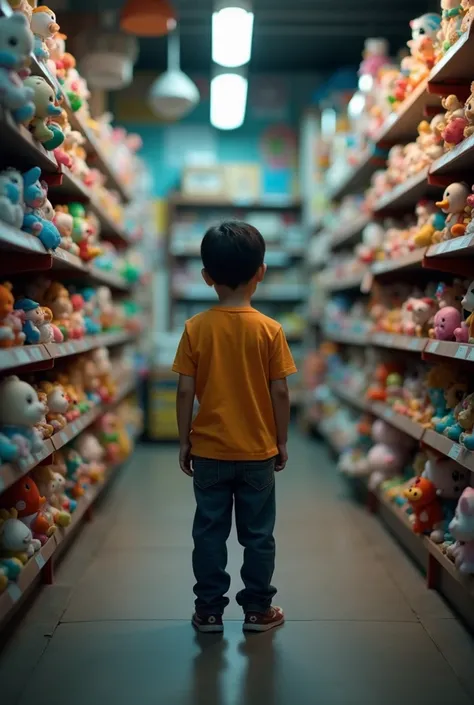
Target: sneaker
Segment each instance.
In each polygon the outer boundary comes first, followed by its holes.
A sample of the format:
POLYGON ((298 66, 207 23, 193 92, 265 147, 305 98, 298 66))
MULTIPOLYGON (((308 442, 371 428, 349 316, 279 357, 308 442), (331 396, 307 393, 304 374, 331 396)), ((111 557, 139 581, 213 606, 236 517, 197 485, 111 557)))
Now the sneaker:
POLYGON ((285 619, 283 610, 279 607, 272 607, 265 613, 251 612, 247 612, 245 616, 245 621, 243 627, 244 631, 253 632, 265 632, 282 625, 284 623, 285 619))
POLYGON ((222 615, 200 615, 194 612, 192 619, 192 624, 197 631, 204 633, 219 633, 223 632, 224 628, 223 624, 222 615))

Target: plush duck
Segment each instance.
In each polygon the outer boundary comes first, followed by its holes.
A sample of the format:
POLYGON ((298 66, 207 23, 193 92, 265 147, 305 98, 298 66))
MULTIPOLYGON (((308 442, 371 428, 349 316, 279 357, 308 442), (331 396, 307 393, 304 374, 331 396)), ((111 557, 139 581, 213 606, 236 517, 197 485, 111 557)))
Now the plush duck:
POLYGON ((447 215, 444 229, 436 233, 434 237, 435 241, 443 241, 463 235, 466 229, 467 224, 470 220, 467 207, 467 198, 470 192, 466 184, 462 183, 451 183, 445 190, 443 196, 443 200, 436 202, 436 206, 442 210, 447 215))
POLYGON ((37 58, 45 61, 49 59, 50 55, 46 42, 47 39, 53 38, 60 28, 56 21, 56 15, 49 7, 42 5, 33 9, 31 21, 31 31, 33 32, 35 39, 34 53, 37 58))

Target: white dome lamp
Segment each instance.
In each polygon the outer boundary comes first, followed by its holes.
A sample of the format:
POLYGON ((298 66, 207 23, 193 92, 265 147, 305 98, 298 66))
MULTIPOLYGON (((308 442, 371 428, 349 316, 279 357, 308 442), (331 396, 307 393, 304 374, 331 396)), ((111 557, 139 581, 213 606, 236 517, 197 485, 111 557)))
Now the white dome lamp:
POLYGON ((192 111, 199 102, 200 96, 197 86, 180 68, 180 45, 178 32, 175 30, 168 35, 168 66, 167 71, 157 78, 151 86, 149 94, 149 104, 153 113, 159 117, 170 122, 179 120, 192 111))
POLYGON ((78 53, 81 57, 79 63, 80 72, 92 88, 108 91, 119 90, 129 85, 133 78, 133 68, 138 56, 139 48, 137 38, 116 30, 116 17, 114 12, 106 12, 101 15, 102 29, 94 30, 88 30, 80 34, 77 40, 78 53))

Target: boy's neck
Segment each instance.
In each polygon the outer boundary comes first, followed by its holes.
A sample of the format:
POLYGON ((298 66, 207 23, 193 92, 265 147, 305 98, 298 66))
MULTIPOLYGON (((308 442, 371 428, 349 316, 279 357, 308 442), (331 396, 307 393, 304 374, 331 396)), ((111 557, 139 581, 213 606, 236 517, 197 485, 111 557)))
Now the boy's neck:
POLYGON ((247 307, 251 306, 251 300, 252 292, 249 287, 239 287, 238 289, 234 290, 224 287, 216 286, 215 288, 219 298, 219 305, 225 307, 247 307))

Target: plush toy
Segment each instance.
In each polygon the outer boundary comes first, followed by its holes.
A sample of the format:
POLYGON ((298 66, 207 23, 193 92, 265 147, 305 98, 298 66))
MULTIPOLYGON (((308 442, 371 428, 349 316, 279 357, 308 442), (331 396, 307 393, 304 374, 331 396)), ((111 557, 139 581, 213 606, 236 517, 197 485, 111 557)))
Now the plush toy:
POLYGON ((28 0, 8 0, 8 3, 12 9, 16 13, 21 13, 27 18, 29 25, 31 22, 33 8, 32 3, 28 2, 28 0))
POLYGON ((434 319, 434 327, 429 332, 429 337, 444 341, 453 341, 455 338, 455 331, 458 330, 461 324, 461 315, 458 309, 451 306, 445 306, 436 313, 434 319))
POLYGON ((56 206, 55 209, 54 222, 61 236, 61 247, 72 254, 77 255, 79 254, 79 247, 73 240, 72 233, 73 235, 73 217, 68 211, 67 206, 56 206))
POLYGON ((464 13, 464 9, 458 0, 441 0, 442 18, 440 30, 437 36, 441 55, 447 52, 451 46, 455 44, 461 35, 461 29, 464 13))
POLYGON ((48 203, 47 209, 49 210, 46 186, 39 181, 41 175, 41 171, 39 167, 34 167, 23 174, 24 187, 25 209, 25 214, 23 224, 23 229, 38 237, 46 249, 50 250, 54 250, 61 244, 61 237, 56 227, 41 209, 48 203))
POLYGON ((469 220, 466 213, 467 199, 470 191, 466 184, 462 183, 452 183, 445 189, 442 201, 436 202, 436 206, 442 210, 447 215, 445 225, 442 231, 436 232, 433 236, 433 242, 439 242, 463 235, 466 229, 466 225, 469 220))
POLYGON ((21 311, 23 315, 23 331, 25 335, 25 342, 29 344, 37 344, 41 342, 40 326, 44 323, 44 311, 37 302, 27 298, 21 298, 16 300, 14 307, 16 311, 21 311))
MULTIPOLYGON (((48 125, 47 121, 61 114, 61 108, 56 105, 56 95, 54 90, 50 84, 42 77, 38 76, 31 76, 25 80, 26 86, 31 88, 34 92, 33 100, 35 105, 35 113, 30 123, 30 129, 35 139, 40 142, 46 144, 50 141, 58 137, 58 131, 52 130, 48 125)), ((59 143, 60 145, 64 140, 64 135, 59 143)), ((55 146, 60 146, 56 143, 55 146)))
MULTIPOLYGON (((23 563, 17 558, 0 558, 0 593, 4 591, 7 587, 9 582, 13 582, 17 580, 23 568, 23 563)), ((0 553, 1 551, 1 545, 2 541, 1 534, 2 529, 0 524, 0 553)))
POLYGON ((14 309, 14 298, 12 294, 12 286, 10 282, 5 282, 0 285, 0 348, 9 348, 16 344, 12 313, 14 309))
POLYGON ((437 497, 436 487, 432 481, 425 477, 417 477, 409 488, 405 490, 404 495, 406 499, 412 508, 415 516, 415 520, 413 524, 413 531, 418 534, 429 533, 444 520, 443 511, 440 503, 437 497))
POLYGON ((469 315, 466 321, 461 322, 461 326, 457 329, 454 332, 456 340, 460 342, 468 342, 472 344, 474 343, 474 280, 469 285, 469 286, 467 291, 461 302, 463 309, 469 312, 469 315))
POLYGON ((3 379, 0 383, 0 459, 5 462, 10 462, 21 458, 28 459, 30 455, 43 450, 43 441, 38 431, 34 428, 35 424, 40 422, 45 412, 45 406, 39 402, 37 394, 33 387, 16 376, 10 376, 3 379))
POLYGON ((448 527, 450 522, 454 516, 455 509, 458 501, 462 493, 469 483, 470 477, 469 471, 460 466, 454 461, 445 457, 440 457, 431 452, 428 452, 428 458, 425 464, 422 476, 431 481, 436 486, 436 493, 442 504, 443 512, 443 521, 434 527, 429 537, 436 543, 442 543, 449 538, 448 527))
POLYGON ((38 388, 47 395, 47 399, 46 403, 48 409, 46 417, 49 424, 53 426, 54 432, 61 430, 66 426, 67 422, 65 415, 69 407, 69 399, 62 385, 61 384, 42 381, 38 388))
POLYGON ((53 37, 58 32, 60 28, 56 21, 56 14, 46 6, 43 5, 33 9, 31 21, 31 29, 34 35, 34 52, 36 57, 40 60, 45 61, 49 59, 49 51, 45 40, 53 37))
POLYGON ((15 169, 8 168, 0 173, 0 219, 12 226, 21 229, 24 215, 23 196, 23 181, 21 173, 15 169))
POLYGON ((61 500, 65 484, 64 478, 58 473, 53 471, 53 467, 49 465, 45 466, 39 466, 32 472, 39 491, 46 500, 43 510, 55 525, 65 528, 70 524, 72 518, 70 512, 62 508, 61 504, 61 500))
MULTIPOLYGON (((54 430, 53 426, 47 423, 46 416, 46 411, 39 423, 35 424, 35 428, 38 430, 44 440, 53 436, 54 430)), ((47 411, 47 395, 43 392, 41 392, 35 385, 35 387, 40 403, 44 405, 44 406, 47 411)))
POLYGON ((19 123, 27 122, 34 115, 33 90, 24 84, 17 72, 22 70, 30 56, 33 48, 33 37, 26 19, 22 14, 14 14, 10 17, 0 17, 0 53, 1 57, 0 78, 0 104, 11 112, 15 121, 19 123))
POLYGON ((105 450, 98 440, 96 436, 91 433, 86 432, 81 434, 75 442, 74 446, 87 465, 87 475, 91 483, 97 483, 103 481, 106 467, 104 463, 105 454, 105 450))
POLYGON ((45 291, 43 295, 42 303, 46 305, 52 312, 53 316, 53 322, 59 329, 65 340, 69 338, 71 323, 71 316, 73 312, 73 308, 68 290, 61 284, 57 282, 52 282, 45 291))
POLYGON ((414 324, 415 334, 419 337, 428 337, 431 324, 437 308, 437 303, 432 297, 424 297, 422 298, 412 298, 407 306, 407 311, 410 312, 414 324))
POLYGON ((2 557, 15 558, 23 565, 41 548, 41 542, 33 537, 31 531, 27 525, 18 519, 18 515, 17 510, 13 509, 9 511, 0 508, 0 554, 2 557))
POLYGON ((457 439, 463 445, 470 451, 474 451, 474 394, 468 394, 463 401, 461 407, 458 411, 456 419, 459 426, 460 433, 457 439))
POLYGON ((455 515, 449 526, 450 531, 454 537, 460 544, 456 553, 456 565, 462 573, 474 574, 474 489, 468 486, 464 491, 458 503, 455 515))
POLYGON ((55 531, 56 527, 43 512, 43 506, 46 502, 45 498, 41 496, 37 486, 31 476, 25 476, 16 482, 0 495, 0 507, 8 510, 15 509, 17 512, 17 516, 31 531, 34 538, 39 540, 43 546, 55 531))
POLYGON ((63 342, 64 338, 59 328, 52 323, 53 319, 52 312, 48 307, 42 307, 43 322, 37 325, 40 335, 40 343, 59 343, 63 342))
POLYGON ((464 107, 463 103, 454 95, 450 95, 442 99, 442 106, 447 110, 443 123, 440 124, 441 135, 444 141, 444 150, 448 151, 461 142, 464 138, 464 133, 469 121, 465 117, 464 107))
POLYGON ((459 279, 454 279, 451 285, 442 282, 437 286, 435 296, 438 302, 439 309, 451 306, 462 312, 462 300, 466 290, 466 286, 465 282, 459 279))
POLYGON ((377 489, 384 480, 395 476, 401 474, 408 460, 411 451, 413 447, 413 441, 409 437, 383 421, 379 419, 374 422, 372 429, 372 437, 375 443, 368 453, 367 458, 368 466, 370 474, 369 483, 369 488, 373 490, 377 489))

